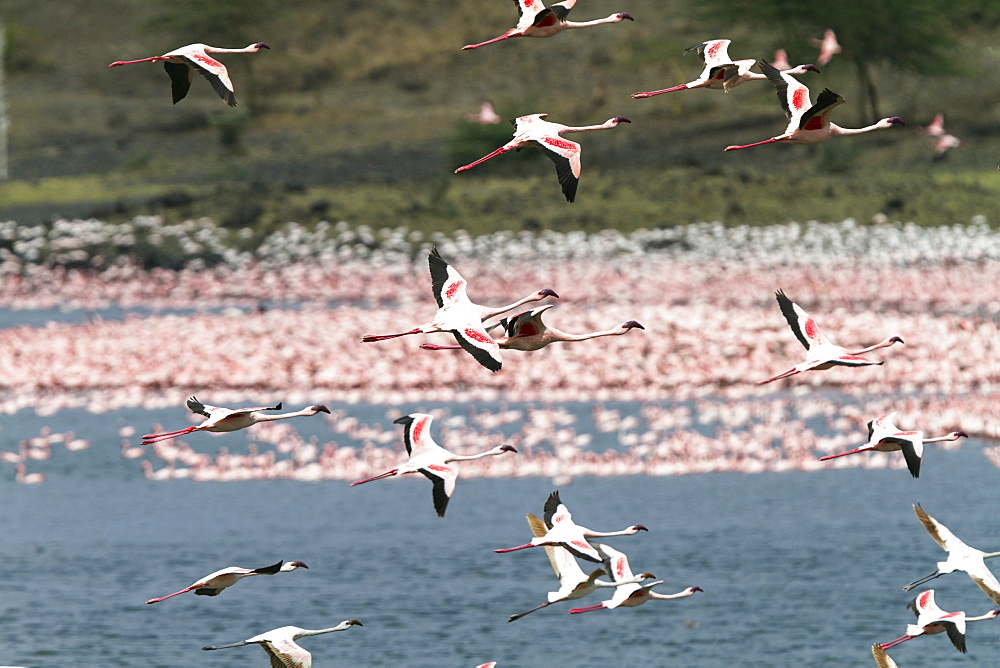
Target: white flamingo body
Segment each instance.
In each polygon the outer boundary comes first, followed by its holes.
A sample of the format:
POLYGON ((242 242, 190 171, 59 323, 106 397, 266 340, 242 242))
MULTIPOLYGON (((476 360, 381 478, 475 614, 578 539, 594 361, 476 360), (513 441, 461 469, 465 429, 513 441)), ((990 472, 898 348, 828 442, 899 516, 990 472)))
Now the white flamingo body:
MULTIPOLYGON (((754 59, 732 60, 728 53, 728 47, 732 40, 720 39, 707 41, 689 48, 685 52, 696 51, 702 61, 703 69, 698 78, 690 82, 661 90, 633 93, 631 97, 635 100, 686 89, 705 88, 729 91, 734 87, 753 80, 767 80, 767 75, 754 72, 750 69, 758 62, 754 59)), ((808 71, 820 72, 813 64, 803 64, 787 70, 792 74, 803 74, 808 71)))
POLYGON ((567 126, 543 120, 548 114, 539 113, 518 117, 512 121, 515 127, 515 133, 512 140, 489 154, 473 162, 455 169, 455 174, 464 171, 502 154, 529 146, 537 147, 554 162, 562 191, 568 201, 574 202, 581 171, 581 145, 562 137, 561 133, 615 128, 621 123, 631 123, 629 119, 623 116, 616 116, 599 125, 583 126, 567 126))
MULTIPOLYGON (((563 332, 557 329, 546 326, 542 319, 542 313, 554 305, 547 304, 519 314, 509 319, 502 319, 498 324, 504 328, 506 334, 495 340, 499 348, 526 351, 534 351, 555 342, 565 342, 582 341, 600 337, 627 334, 632 328, 645 329, 641 324, 633 320, 612 329, 576 335, 563 332)), ((422 344, 421 348, 431 350, 454 349, 458 346, 440 346, 432 344, 422 344)))
POLYGON ((623 530, 614 532, 597 532, 576 524, 565 505, 561 501, 557 490, 549 495, 544 506, 544 522, 548 530, 543 536, 535 536, 529 543, 511 548, 497 549, 493 552, 503 553, 541 546, 561 546, 578 558, 597 563, 603 563, 602 555, 588 539, 627 535, 633 535, 639 531, 649 531, 641 524, 633 525, 623 530))
MULTIPOLYGON (((632 575, 628 565, 626 556, 607 545, 594 544, 600 554, 606 555, 605 569, 596 568, 589 575, 585 574, 570 551, 560 546, 546 545, 545 549, 551 564, 560 582, 560 590, 547 593, 547 601, 525 612, 512 615, 507 619, 509 623, 554 603, 582 598, 601 588, 613 588, 628 583, 638 583, 646 579, 656 577, 651 573, 643 573, 637 576, 632 575), (597 579, 604 574, 611 574, 612 582, 597 579)), ((528 523, 536 537, 543 537, 549 531, 544 522, 530 512, 527 516, 528 523)))
POLYGON ((217 596, 225 589, 235 584, 240 580, 246 577, 263 574, 270 575, 282 572, 289 572, 300 568, 309 568, 302 561, 292 561, 286 562, 280 561, 271 566, 254 569, 250 569, 238 567, 230 567, 219 570, 198 580, 188 587, 168 595, 147 600, 146 604, 152 604, 191 591, 198 595, 211 596, 217 596))
POLYGON ((904 124, 903 120, 896 116, 884 118, 873 124, 862 128, 845 128, 832 123, 829 117, 833 109, 845 102, 843 97, 829 89, 824 89, 818 97, 816 104, 811 104, 809 89, 794 78, 790 71, 781 71, 764 61, 759 61, 760 69, 775 87, 779 101, 789 122, 785 132, 769 139, 745 145, 733 145, 726 147, 726 151, 737 150, 769 143, 782 142, 805 144, 814 144, 823 142, 832 137, 859 134, 904 124))
POLYGON ((977 586, 996 603, 1000 605, 1000 582, 985 564, 984 559, 1000 557, 1000 552, 987 553, 969 546, 956 536, 944 525, 924 511, 918 503, 912 507, 919 520, 930 535, 939 546, 948 552, 947 560, 936 563, 937 570, 931 574, 904 586, 902 590, 907 591, 942 575, 958 571, 965 571, 977 586))
POLYGON ((457 480, 458 468, 452 464, 459 461, 468 461, 510 452, 518 452, 511 445, 501 445, 484 452, 472 455, 457 455, 437 445, 430 436, 429 430, 433 419, 432 414, 414 413, 395 420, 395 423, 404 425, 404 442, 409 458, 406 462, 387 472, 365 479, 352 482, 350 486, 353 486, 401 474, 412 473, 420 473, 432 481, 434 506, 439 517, 443 517, 457 480))
POLYGON ((273 407, 255 407, 236 409, 223 408, 204 404, 193 395, 186 400, 186 404, 192 412, 208 418, 200 424, 175 431, 143 435, 141 444, 145 445, 198 431, 221 432, 229 432, 243 429, 258 423, 305 416, 311 416, 321 412, 330 413, 329 409, 322 405, 313 405, 298 411, 281 414, 268 414, 261 411, 280 410, 282 406, 280 402, 273 407))
POLYGON ((829 369, 835 366, 859 366, 880 365, 884 362, 875 362, 860 356, 865 353, 880 348, 903 342, 899 336, 892 336, 876 344, 860 350, 852 352, 831 342, 823 335, 814 319, 797 304, 794 303, 779 289, 775 294, 780 308, 786 320, 798 339, 807 349, 806 360, 787 371, 757 383, 763 384, 794 375, 804 371, 829 369))
POLYGON ((878 417, 868 423, 869 441, 864 445, 846 452, 820 457, 821 461, 872 450, 883 452, 902 451, 909 471, 914 478, 918 478, 920 470, 924 444, 929 442, 952 441, 968 435, 963 431, 954 431, 944 436, 924 439, 922 431, 901 431, 893 422, 893 418, 898 413, 894 412, 878 417))
POLYGON ((270 49, 265 42, 256 42, 240 49, 229 49, 214 47, 200 43, 190 44, 162 55, 138 60, 112 62, 108 67, 112 67, 143 62, 163 62, 172 84, 172 98, 174 104, 185 97, 189 89, 193 74, 197 72, 207 79, 217 94, 230 106, 236 107, 235 91, 226 67, 210 54, 243 53, 254 53, 263 48, 270 49))
POLYGON ((543 289, 507 306, 492 308, 473 303, 467 296, 467 282, 454 267, 446 263, 435 248, 431 252, 428 258, 434 296, 439 308, 431 321, 404 332, 385 335, 365 335, 361 342, 374 342, 414 334, 444 332, 452 333, 460 345, 484 366, 492 371, 500 370, 502 363, 498 345, 487 332, 482 323, 489 318, 499 315, 531 301, 537 301, 549 296, 559 298, 552 289, 543 289))
POLYGON ((968 617, 963 611, 947 612, 936 605, 934 598, 934 590, 930 589, 920 593, 908 606, 917 616, 917 624, 908 624, 906 634, 889 642, 880 644, 883 649, 887 649, 920 635, 931 635, 946 632, 955 648, 962 653, 967 653, 965 637, 967 622, 993 619, 1000 615, 1000 609, 993 609, 982 615, 974 617, 968 617))
POLYGON ((352 626, 362 626, 361 622, 356 619, 348 619, 334 627, 316 630, 303 629, 295 626, 285 626, 263 633, 241 642, 212 646, 204 646, 202 650, 215 650, 257 644, 268 654, 272 668, 311 668, 312 664, 311 654, 295 642, 299 638, 346 630, 352 626))
POLYGON ((498 37, 479 43, 463 46, 463 50, 473 49, 497 42, 518 37, 532 37, 541 38, 550 37, 566 29, 582 28, 609 23, 615 23, 625 20, 634 20, 632 16, 625 12, 619 12, 604 18, 581 22, 568 21, 567 17, 577 0, 564 0, 545 8, 541 0, 514 0, 519 12, 519 20, 517 25, 498 37))

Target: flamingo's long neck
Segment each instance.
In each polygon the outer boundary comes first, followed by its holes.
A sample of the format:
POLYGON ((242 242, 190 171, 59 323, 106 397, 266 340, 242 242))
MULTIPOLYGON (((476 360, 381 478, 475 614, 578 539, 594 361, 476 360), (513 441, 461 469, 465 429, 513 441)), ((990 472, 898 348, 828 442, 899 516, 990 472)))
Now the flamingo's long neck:
POLYGON ((487 307, 480 307, 480 315, 483 322, 491 318, 509 311, 529 302, 538 301, 546 296, 538 293, 535 293, 506 306, 493 308, 487 307))
POLYGON ((315 413, 311 410, 307 408, 298 411, 281 414, 260 414, 254 413, 255 422, 265 422, 278 420, 295 417, 312 415, 315 413))
POLYGON ((1000 557, 1000 552, 993 552, 989 553, 984 553, 982 556, 983 559, 993 558, 998 557, 1000 557))
POLYGON ((965 621, 968 622, 979 621, 996 618, 1000 613, 1000 609, 993 609, 982 615, 973 617, 966 617, 965 621))
POLYGON ((829 128, 831 136, 837 136, 856 135, 888 127, 880 121, 874 124, 860 128, 845 128, 832 123, 831 122, 829 128))
POLYGON ((625 334, 629 330, 620 327, 608 330, 600 331, 577 335, 565 333, 550 327, 549 331, 552 335, 553 340, 572 342, 573 341, 581 341, 601 337, 625 334))
POLYGON ((245 47, 236 49, 230 49, 217 47, 205 46, 203 50, 207 53, 221 54, 226 53, 249 53, 258 51, 259 49, 256 44, 252 44, 245 47))
POLYGON ((598 532, 583 528, 584 534, 587 538, 599 538, 620 536, 629 535, 633 535, 637 532, 630 527, 619 531, 611 532, 598 532))
POLYGON ((581 28, 602 24, 619 22, 624 19, 617 13, 604 18, 581 22, 565 21, 562 22, 562 27, 566 29, 581 28))
POLYGON ((957 434, 953 432, 942 436, 930 438, 924 438, 922 442, 926 443, 957 440, 962 437, 957 434))
POLYGON ((337 626, 323 629, 313 630, 304 629, 293 636, 294 639, 298 639, 304 637, 312 636, 334 632, 342 631, 349 628, 349 624, 342 623, 337 626))
POLYGON ((892 346, 896 342, 890 337, 878 343, 863 349, 849 353, 852 355, 860 355, 880 348, 892 346))
POLYGON ((581 126, 562 126, 559 132, 577 132, 604 129, 609 129, 617 126, 618 124, 614 119, 610 119, 604 123, 599 125, 581 126))
POLYGON ((499 446, 488 451, 472 455, 450 455, 446 461, 450 462, 459 461, 467 461, 474 460, 490 456, 503 454, 504 450, 501 450, 499 446))
POLYGON ((695 593, 693 590, 687 589, 674 594, 661 594, 650 589, 646 595, 651 599, 660 600, 665 600, 681 598, 690 596, 695 593))

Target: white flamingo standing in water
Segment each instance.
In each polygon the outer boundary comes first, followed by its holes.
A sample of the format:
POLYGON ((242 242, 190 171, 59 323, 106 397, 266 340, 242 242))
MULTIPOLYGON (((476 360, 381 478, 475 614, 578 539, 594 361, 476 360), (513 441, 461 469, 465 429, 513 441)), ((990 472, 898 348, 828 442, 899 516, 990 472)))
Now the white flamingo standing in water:
POLYGON ((259 411, 280 410, 283 405, 279 402, 275 407, 255 407, 236 409, 223 408, 204 404, 193 395, 186 400, 186 404, 192 412, 208 417, 201 424, 174 431, 155 434, 147 434, 142 437, 141 445, 146 445, 197 431, 228 432, 239 430, 258 423, 305 416, 311 416, 321 412, 330 414, 330 410, 324 405, 313 405, 298 411, 281 414, 267 414, 259 411))
POLYGON ((576 524, 565 505, 561 501, 557 490, 549 495, 544 505, 544 523, 548 530, 543 536, 536 536, 528 543, 510 548, 494 549, 495 553, 504 553, 541 546, 560 546, 570 551, 574 556, 597 563, 602 563, 604 559, 598 550, 590 543, 588 539, 628 535, 633 535, 641 531, 649 531, 644 525, 637 524, 615 532, 598 532, 576 524))
POLYGON ((947 559, 937 563, 937 570, 929 575, 903 586, 904 592, 943 575, 957 571, 965 571, 977 586, 987 594, 995 603, 1000 604, 1000 582, 984 563, 985 559, 1000 557, 1000 551, 987 553, 969 546, 951 532, 948 528, 924 511, 918 503, 912 507, 919 520, 936 543, 949 553, 947 559))
POLYGON ((619 12, 604 18, 583 22, 567 21, 567 17, 577 0, 564 0, 545 8, 541 0, 515 0, 520 16, 517 26, 508 30, 501 36, 479 43, 462 46, 463 50, 475 49, 489 44, 517 37, 550 37, 566 29, 581 28, 608 23, 615 23, 625 20, 635 20, 632 16, 625 12, 619 12))
POLYGON ((554 291, 547 288, 534 293, 510 305, 494 308, 477 305, 467 297, 467 281, 450 265, 443 259, 435 248, 430 253, 428 259, 434 296, 439 308, 431 321, 404 332, 384 335, 365 335, 361 342, 370 343, 413 334, 444 332, 451 332, 462 347, 484 366, 492 371, 498 371, 503 364, 498 345, 488 334, 482 324, 485 320, 511 310, 528 302, 537 301, 549 296, 559 298, 554 291))
POLYGON ((269 657, 272 668, 312 668, 312 655, 294 641, 301 638, 335 632, 343 631, 353 626, 363 626, 361 622, 356 619, 348 619, 334 627, 315 630, 304 629, 293 626, 285 626, 263 633, 241 642, 203 647, 205 651, 244 646, 254 644, 260 645, 269 657))
POLYGON ((395 423, 404 425, 404 442, 409 458, 405 463, 387 472, 368 478, 352 482, 350 486, 354 486, 400 474, 413 473, 420 473, 432 481, 434 506, 439 517, 443 517, 450 499, 454 491, 458 473, 457 467, 448 465, 454 462, 474 460, 489 456, 500 455, 506 452, 518 452, 512 445, 501 445, 484 452, 472 455, 457 455, 437 445, 430 436, 429 430, 433 419, 432 414, 414 413, 395 420, 395 423))
MULTIPOLYGON (((728 93, 732 88, 748 81, 768 79, 766 75, 751 71, 752 67, 757 64, 757 59, 732 60, 728 54, 728 47, 732 40, 720 39, 707 41, 689 48, 687 52, 696 51, 703 64, 703 70, 697 79, 687 83, 660 90, 634 93, 630 96, 635 99, 640 99, 677 91, 698 88, 721 89, 728 93)), ((803 64, 787 70, 791 74, 803 74, 809 71, 819 72, 818 68, 811 64, 803 64)))
MULTIPOLYGON (((645 572, 633 577, 628 566, 627 557, 622 553, 606 545, 596 544, 599 553, 606 555, 605 570, 600 568, 594 569, 589 575, 585 574, 570 551, 560 546, 546 545, 545 549, 551 564, 560 582, 559 591, 548 592, 547 601, 525 612, 512 615, 508 618, 508 623, 555 603, 582 598, 601 588, 613 588, 624 584, 641 582, 646 579, 655 578, 654 574, 645 572), (610 572, 614 582, 602 581, 597 578, 610 572)), ((536 537, 543 537, 548 531, 544 522, 530 512, 527 516, 528 523, 536 537)))
POLYGON ((147 600, 146 604, 152 604, 191 591, 198 595, 209 596, 217 596, 225 589, 235 584, 243 578, 256 575, 271 575, 281 572, 290 572, 299 568, 309 568, 306 564, 300 561, 279 562, 270 566, 254 569, 250 569, 238 567, 229 567, 215 572, 198 580, 188 587, 168 595, 147 600))
POLYGON ((191 44, 159 56, 127 61, 117 61, 110 63, 108 67, 112 67, 143 62, 152 62, 163 61, 165 69, 171 79, 173 104, 175 104, 187 95, 194 73, 197 72, 207 79, 217 94, 230 106, 235 107, 236 103, 234 88, 225 66, 209 54, 248 53, 255 53, 261 49, 270 49, 269 45, 263 42, 256 42, 240 49, 230 49, 214 47, 199 43, 191 44))
POLYGON ((581 145, 561 137, 561 133, 615 128, 622 123, 631 123, 629 119, 623 116, 616 116, 599 125, 583 126, 567 126, 543 120, 548 114, 538 113, 519 117, 510 122, 516 127, 513 139, 489 154, 473 162, 455 169, 455 173, 465 171, 497 156, 528 146, 534 146, 538 148, 554 162, 562 191, 568 201, 574 202, 581 173, 581 145))
MULTIPOLYGON (((576 335, 563 332, 557 329, 546 326, 542 320, 543 312, 555 305, 547 304, 519 314, 509 319, 503 319, 498 324, 504 328, 506 335, 495 340, 501 349, 511 349, 525 351, 533 351, 555 342, 565 342, 582 341, 600 337, 626 334, 632 329, 646 329, 634 319, 612 329, 576 335)), ((421 344, 421 349, 432 350, 457 349, 461 346, 443 346, 431 344, 421 344)))
POLYGON ((808 88, 792 77, 788 71, 780 71, 765 61, 759 61, 760 68, 775 87, 779 101, 789 122, 784 133, 765 140, 744 145, 731 145, 726 147, 725 151, 738 150, 760 145, 777 142, 808 144, 821 143, 832 137, 859 134, 904 124, 903 120, 897 116, 884 118, 871 125, 860 128, 844 128, 831 122, 829 117, 832 110, 846 101, 843 97, 827 88, 821 92, 815 105, 811 104, 808 88))
POLYGON ((821 457, 820 462, 844 456, 872 450, 884 452, 902 451, 905 460, 909 471, 915 479, 919 476, 924 443, 947 441, 953 441, 969 435, 963 431, 955 431, 943 436, 932 438, 923 438, 923 431, 901 431, 893 422, 893 418, 898 413, 895 412, 878 417, 868 423, 869 441, 864 445, 846 452, 821 457))
POLYGON ((967 617, 964 611, 946 612, 936 605, 934 598, 934 590, 930 589, 920 593, 908 606, 917 616, 917 623, 907 625, 906 634, 889 642, 879 644, 884 649, 888 649, 908 640, 921 635, 930 635, 946 632, 955 648, 962 653, 966 653, 966 624, 969 622, 993 619, 1000 615, 1000 608, 991 610, 981 615, 973 617, 967 617))
POLYGON ((823 370, 838 366, 850 366, 855 367, 884 364, 882 362, 875 362, 859 356, 866 352, 904 342, 899 336, 893 336, 866 348, 852 352, 827 340, 824 336, 813 318, 798 305, 793 302, 779 289, 775 294, 782 313, 798 339, 807 349, 806 360, 787 371, 757 383, 764 384, 810 370, 823 370))

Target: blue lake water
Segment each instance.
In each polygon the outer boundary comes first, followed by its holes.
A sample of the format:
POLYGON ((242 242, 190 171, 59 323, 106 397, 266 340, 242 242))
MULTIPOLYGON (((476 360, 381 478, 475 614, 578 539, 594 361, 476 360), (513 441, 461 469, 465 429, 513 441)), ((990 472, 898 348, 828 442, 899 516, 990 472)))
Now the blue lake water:
MULTIPOLYGON (((652 601, 638 608, 568 615, 569 603, 552 606, 508 625, 507 616, 541 603, 557 583, 542 549, 495 555, 491 549, 521 544, 531 538, 524 513, 539 514, 553 483, 547 478, 461 479, 445 519, 434 516, 428 482, 419 475, 350 488, 347 482, 302 483, 284 480, 211 483, 145 480, 137 461, 120 458, 116 418, 141 428, 152 420, 174 424, 178 410, 147 415, 138 409, 96 415, 73 409, 42 418, 26 412, 0 417, 0 445, 9 450, 45 425, 92 440, 90 449, 72 454, 55 447, 52 460, 31 462, 29 470, 47 474, 41 485, 16 485, 12 464, 0 465, 0 664, 31 666, 264 666, 267 658, 256 646, 203 653, 201 646, 239 641, 278 626, 325 627, 354 616, 365 626, 301 641, 319 666, 469 666, 495 659, 499 666, 869 666, 871 643, 896 638, 913 619, 902 584, 931 572, 943 555, 916 520, 910 504, 918 502, 972 546, 1000 550, 1000 471, 981 456, 982 441, 970 440, 958 451, 929 449, 919 481, 900 470, 861 468, 757 474, 718 473, 672 477, 579 477, 560 492, 578 522, 603 531, 643 522, 651 532, 608 540, 628 554, 634 570, 650 570, 666 582, 657 589, 667 594, 697 583, 705 592, 677 601, 652 601), (259 567, 281 559, 305 561, 310 570, 251 578, 213 598, 185 594, 151 606, 143 601, 181 589, 203 575, 229 565, 259 567)), ((943 635, 914 639, 890 651, 901 666, 995 666, 1000 656, 1000 620, 969 624, 967 656, 960 655, 943 635)), ((964 574, 955 574, 933 581, 940 606, 976 615, 994 606, 964 574)), ((363 422, 383 419, 385 407, 350 407, 363 422)), ((241 435, 199 436, 215 448, 231 437, 235 449, 247 442, 241 435)), ((595 603, 606 597, 598 593, 574 606, 595 603)), ((569 409, 584 416, 590 408, 576 403, 569 409)))

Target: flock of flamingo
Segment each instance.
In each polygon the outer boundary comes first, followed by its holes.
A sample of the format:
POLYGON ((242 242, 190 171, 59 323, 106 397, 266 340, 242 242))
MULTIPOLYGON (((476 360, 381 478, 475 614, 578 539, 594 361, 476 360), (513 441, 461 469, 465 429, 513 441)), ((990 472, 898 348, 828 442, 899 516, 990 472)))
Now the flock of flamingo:
MULTIPOLYGON (((179 403, 187 387, 215 388, 215 401, 288 386, 296 403, 319 391, 336 393, 344 402, 503 401, 500 410, 396 414, 407 459, 379 446, 401 438, 394 428, 362 424, 345 411, 318 404, 281 414, 282 404, 231 409, 185 400, 201 423, 169 431, 155 427, 134 447, 135 426, 118 423, 122 457, 138 460, 149 479, 237 480, 283 477, 306 481, 355 479, 351 486, 416 472, 430 479, 432 508, 443 518, 456 488, 459 461, 466 476, 550 476, 558 486, 588 475, 671 475, 709 471, 815 470, 835 466, 892 466, 919 476, 926 444, 955 442, 964 437, 1000 438, 995 415, 998 348, 991 277, 974 263, 947 261, 990 258, 976 234, 997 237, 973 225, 964 232, 971 241, 959 250, 896 227, 874 233, 898 236, 896 245, 866 241, 860 259, 852 222, 831 233, 829 227, 726 231, 707 226, 626 235, 427 238, 386 230, 375 244, 346 228, 308 232, 293 227, 265 244, 257 257, 235 257, 215 270, 145 271, 123 263, 95 273, 31 266, 30 255, 0 257, 7 307, 58 302, 66 305, 237 308, 234 313, 181 313, 0 329, 0 371, 9 396, 0 401, 0 414, 31 407, 41 416, 76 407, 105 412, 129 405, 160 409, 179 403), (208 456, 178 439, 201 432, 243 431, 274 448, 208 456), (776 285, 794 285, 798 297, 824 308, 824 324, 842 340, 864 341, 891 321, 894 334, 854 350, 833 344, 810 314, 779 289, 769 298, 776 285), (361 447, 302 439, 284 419, 318 415, 333 432, 361 447), (794 342, 776 318, 779 311, 805 352, 805 360, 774 376, 764 369, 793 356, 794 342), (550 402, 592 401, 591 428, 573 429, 577 417, 550 402), (454 336, 455 345, 383 343, 392 339, 437 333, 454 336), (436 416, 447 444, 480 443, 479 452, 445 450, 430 435, 436 416), (863 355, 904 342, 887 368, 860 369, 885 363, 863 355), (600 454, 588 450, 593 434, 616 434, 617 446, 600 454), (894 425, 896 415, 946 434, 932 437, 894 425), (438 310, 429 309, 428 280, 412 257, 428 249, 429 285, 438 310), (603 405, 611 402, 643 402, 636 416, 603 405), (752 249, 770 244, 792 254, 764 259, 752 249), (820 436, 805 421, 821 415, 832 436, 820 436), (341 238, 321 254, 315 233, 341 238), (507 304, 512 288, 533 285, 528 295, 507 304), (732 252, 746 252, 745 262, 714 264, 732 252), (867 443, 838 453, 856 441, 867 418, 867 443), (490 308, 471 301, 469 293, 504 305, 490 308), (464 277, 446 258, 463 257, 464 277), (868 279, 859 291, 858 266, 864 266, 868 279), (515 278, 509 275, 511 259, 522 260, 515 278), (192 350, 211 363, 190 364, 192 350)), ((528 514, 531 541, 496 553, 543 547, 560 583, 544 602, 507 621, 605 589, 613 593, 601 603, 569 610, 570 615, 688 597, 703 590, 695 584, 673 594, 660 594, 652 572, 633 573, 625 554, 602 540, 647 531, 641 523, 605 533, 576 524, 557 490, 542 504, 543 518, 528 514)), ((777 142, 809 143, 903 124, 896 116, 860 129, 841 128, 828 117, 845 99, 826 88, 814 103, 796 76, 819 71, 816 65, 729 59, 729 40, 711 40, 694 47, 705 68, 693 82, 631 96, 638 99, 699 87, 725 90, 759 79, 772 83, 789 124, 783 134, 726 151, 777 142)), ((580 147, 560 133, 613 128, 630 120, 619 115, 600 125, 574 127, 544 121, 545 113, 517 117, 513 140, 456 173, 523 146, 538 147, 553 160, 565 199, 574 201, 580 176, 580 147)), ((257 41, 240 50, 193 44, 155 57, 110 63, 162 62, 170 78, 174 104, 185 97, 197 72, 229 106, 236 106, 234 85, 215 54, 257 52, 270 46, 257 41)), ((1000 585, 983 561, 1000 555, 971 548, 916 504, 916 517, 948 555, 935 572, 904 587, 908 590, 961 569, 998 605, 1000 585)), ((917 618, 900 638, 871 647, 878 665, 894 665, 884 651, 916 636, 943 633, 964 653, 966 623, 1000 617, 1000 608, 975 616, 941 610, 927 588, 910 605, 917 618)), ((538 0, 518 0, 519 24, 498 37, 462 48, 473 49, 518 37, 549 37, 565 29, 635 20, 626 12, 579 24, 566 19, 576 0, 545 6, 538 0)), ((275 666, 311 666, 311 656, 295 640, 362 625, 350 618, 329 629, 281 627, 236 643, 206 646, 205 651, 259 644, 275 666)), ((15 465, 18 483, 40 483, 45 475, 26 471, 27 461, 48 459, 59 442, 71 453, 91 445, 73 434, 44 431, 0 458, 15 465)), ((214 597, 244 578, 309 568, 299 560, 259 568, 225 567, 149 604, 187 593, 214 597)), ((816 63, 823 67, 841 48, 828 30, 816 63)), ((944 142, 943 117, 924 130, 944 142)), ((1000 448, 987 448, 984 455, 1000 467, 1000 448)), ((82 243, 64 246, 73 253, 87 253, 82 243)))

